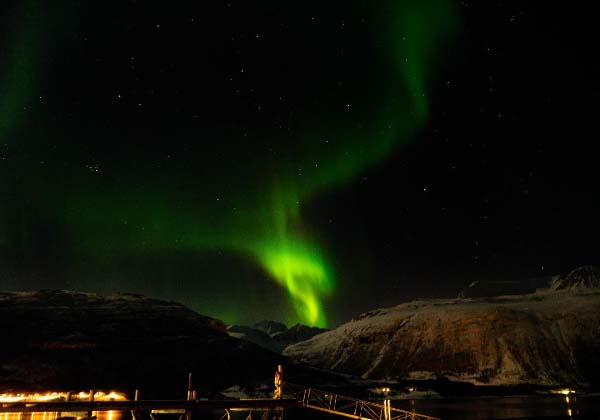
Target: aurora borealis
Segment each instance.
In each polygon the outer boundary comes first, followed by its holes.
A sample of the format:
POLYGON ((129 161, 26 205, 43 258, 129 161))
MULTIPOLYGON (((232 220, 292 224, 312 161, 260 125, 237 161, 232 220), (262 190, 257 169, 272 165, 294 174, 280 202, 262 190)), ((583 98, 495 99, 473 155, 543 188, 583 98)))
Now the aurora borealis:
MULTIPOLYGON (((395 74, 401 82, 391 80, 387 83, 390 90, 401 90, 395 96, 397 103, 392 105, 389 98, 380 99, 389 108, 379 124, 384 132, 367 117, 364 131, 357 133, 340 131, 326 135, 334 143, 327 151, 315 150, 313 138, 319 134, 308 131, 292 158, 284 164, 276 162, 259 176, 262 180, 258 189, 256 184, 249 187, 248 196, 240 200, 240 209, 228 214, 217 207, 204 210, 210 219, 195 220, 193 208, 184 211, 184 223, 175 226, 170 220, 181 218, 180 209, 168 205, 158 211, 156 203, 131 193, 122 201, 111 194, 97 202, 91 197, 60 211, 69 215, 69 224, 78 219, 87 219, 78 225, 74 237, 78 243, 87 243, 99 235, 96 229, 111 233, 109 237, 83 248, 83 252, 94 252, 104 243, 113 252, 138 252, 141 245, 153 249, 185 248, 200 252, 204 249, 220 249, 250 256, 289 294, 295 314, 286 318, 324 327, 327 319, 321 300, 334 291, 335 279, 333 266, 324 255, 317 240, 302 227, 301 203, 320 192, 358 176, 363 170, 385 157, 398 141, 408 139, 425 118, 426 70, 433 63, 432 56, 437 38, 441 38, 447 22, 455 19, 451 6, 444 0, 437 0, 430 3, 412 4, 393 10, 388 29, 390 38, 401 38, 391 43, 390 54, 396 62, 395 74), (118 228, 119 219, 136 220, 146 216, 147 231, 139 232, 118 228)), ((12 103, 26 96, 24 85, 30 81, 6 81, 7 86, 16 86, 20 91, 8 93, 5 108, 9 120, 15 119, 8 110, 12 103)), ((29 66, 16 60, 12 73, 31 74, 29 66)))
POLYGON ((37 51, 35 51, 39 36, 39 20, 37 15, 38 9, 35 2, 29 1, 19 5, 21 19, 11 33, 5 35, 10 41, 10 46, 3 48, 2 55, 3 66, 0 81, 2 88, 2 99, 0 103, 0 139, 4 140, 9 135, 11 128, 23 123, 21 110, 27 106, 32 94, 36 55, 37 51))
MULTIPOLYGON (((185 222, 181 225, 170 222, 173 217, 181 219, 180 210, 168 206, 153 214, 156 204, 145 198, 136 199, 144 208, 137 206, 126 219, 133 220, 145 213, 148 218, 143 225, 151 227, 149 232, 130 232, 126 235, 133 245, 127 252, 134 252, 141 242, 154 249, 164 246, 199 251, 206 249, 236 252, 254 259, 289 295, 294 312, 286 317, 290 322, 302 322, 310 325, 327 326, 322 300, 333 292, 335 287, 335 271, 316 238, 303 227, 301 215, 302 204, 316 194, 353 179, 369 167, 386 157, 400 141, 409 140, 426 118, 425 87, 426 69, 434 64, 433 55, 435 41, 455 29, 451 23, 457 19, 449 2, 437 0, 431 3, 412 4, 398 10, 392 9, 394 16, 390 21, 390 37, 403 38, 391 44, 393 48, 389 53, 398 66, 392 72, 401 82, 391 80, 386 83, 391 89, 400 90, 394 96, 397 103, 392 105, 390 99, 384 97, 380 100, 387 105, 387 115, 377 124, 367 120, 361 133, 347 132, 343 129, 335 133, 303 133, 304 139, 285 162, 269 161, 270 167, 258 177, 264 177, 259 183, 247 187, 245 197, 236 201, 241 206, 228 213, 221 208, 216 197, 217 205, 203 210, 211 222, 194 219, 194 211, 190 209, 184 212, 185 222), (314 137, 332 139, 332 146, 326 150, 315 146, 314 137), (423 22, 423 25, 411 26, 405 20, 405 15, 423 22), (429 27, 432 33, 422 34, 423 27, 429 27), (408 67, 401 63, 412 63, 408 67)), ((94 205, 86 211, 97 213, 98 208, 104 209, 94 221, 87 220, 78 230, 83 231, 90 225, 103 226, 101 230, 110 231, 127 212, 131 205, 126 202, 111 208, 89 199, 94 205), (111 213, 115 219, 106 219, 111 213)), ((85 202, 73 207, 86 214, 85 202)), ((116 197, 110 196, 104 200, 114 205, 116 197)), ((94 236, 98 234, 86 232, 86 236, 94 236)), ((106 237, 101 243, 110 243, 106 237)))
MULTIPOLYGON (((356 311, 393 300, 389 290, 404 296, 435 289, 441 271, 457 265, 453 277, 463 279, 478 273, 482 243, 486 243, 489 265, 505 267, 493 255, 511 255, 511 251, 493 250, 494 238, 516 224, 517 216, 509 214, 492 231, 485 227, 491 201, 499 210, 505 207, 496 195, 499 169, 513 154, 502 127, 495 142, 473 117, 484 105, 497 120, 507 113, 480 100, 470 83, 484 61, 473 60, 479 40, 472 32, 485 33, 476 17, 485 12, 452 0, 318 3, 287 5, 267 1, 256 7, 235 1, 202 5, 186 2, 167 8, 157 2, 108 2, 102 5, 63 4, 49 5, 32 0, 3 4, 0 76, 0 191, 5 198, 0 204, 0 280, 2 288, 72 288, 105 292, 127 291, 180 300, 199 311, 234 323, 268 317, 320 326, 333 325, 356 311), (449 137, 460 144, 502 144, 478 150, 475 158, 458 146, 446 149, 449 137), (493 163, 474 193, 469 183, 482 169, 472 165, 483 160, 493 163), (427 279, 414 286, 405 276, 427 279), (458 179, 453 176, 456 166, 467 171, 458 179), (433 148, 413 159, 423 145, 433 148)), ((513 172, 530 172, 526 157, 537 154, 538 144, 523 152, 523 165, 513 172)))

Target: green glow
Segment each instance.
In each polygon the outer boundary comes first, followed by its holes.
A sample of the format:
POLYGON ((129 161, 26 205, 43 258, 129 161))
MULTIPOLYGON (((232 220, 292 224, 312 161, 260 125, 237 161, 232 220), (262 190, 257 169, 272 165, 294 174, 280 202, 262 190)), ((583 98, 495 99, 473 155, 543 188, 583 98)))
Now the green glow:
MULTIPOLYGON (((201 204, 179 199, 164 191, 158 194, 135 196, 135 200, 130 201, 130 196, 117 198, 110 193, 90 196, 79 194, 59 213, 68 217, 72 224, 73 237, 81 237, 80 232, 85 230, 86 234, 78 243, 79 248, 94 250, 96 255, 124 252, 131 254, 174 250, 227 250, 248 256, 261 265, 270 276, 288 292, 294 311, 285 320, 290 323, 303 322, 312 325, 326 326, 326 318, 321 299, 333 291, 333 270, 316 244, 301 226, 299 206, 295 197, 289 190, 281 189, 280 193, 272 192, 267 195, 274 200, 261 204, 261 195, 248 202, 236 212, 228 212, 220 202, 205 202, 201 204), (193 210, 198 207, 204 207, 202 214, 207 214, 210 219, 201 220, 193 210)), ((221 318, 233 316, 231 310, 224 308, 217 313, 221 318)))
POLYGON ((277 198, 271 202, 271 220, 267 219, 265 226, 267 235, 261 237, 257 243, 252 245, 247 251, 255 255, 259 262, 274 279, 287 290, 292 300, 296 313, 302 321, 311 325, 326 326, 326 320, 320 297, 331 292, 333 288, 333 275, 317 245, 303 234, 300 224, 299 197, 289 189, 281 189, 271 196, 277 198))
MULTIPOLYGON (((305 156, 319 155, 320 165, 313 165, 304 161, 297 162, 298 166, 307 168, 302 181, 293 175, 277 195, 288 198, 274 207, 273 224, 276 228, 276 236, 268 241, 268 246, 258 248, 259 261, 278 282, 286 287, 303 322, 314 325, 327 325, 321 299, 333 290, 333 273, 314 243, 304 238, 290 235, 287 223, 299 224, 299 209, 293 203, 304 200, 321 191, 351 180, 367 168, 382 160, 403 140, 409 139, 427 118, 426 83, 434 61, 435 47, 456 27, 457 19, 452 3, 444 0, 401 1, 391 15, 394 20, 390 25, 393 54, 402 83, 397 95, 401 95, 405 99, 393 108, 397 114, 392 117, 385 119, 361 132, 350 135, 343 133, 342 146, 327 154, 307 150, 305 156)), ((313 144, 309 138, 305 144, 313 144)), ((249 250, 256 252, 256 247, 249 250)))
POLYGON ((440 46, 448 35, 453 32, 458 23, 458 16, 455 12, 453 3, 448 1, 425 0, 421 1, 401 1, 396 5, 397 9, 392 15, 396 20, 391 27, 391 35, 396 45, 395 61, 401 70, 401 77, 410 97, 416 120, 420 122, 426 120, 428 112, 427 97, 427 88, 433 71, 436 67, 434 62, 440 46))
MULTIPOLYGON (((290 296, 291 310, 285 321, 327 326, 327 320, 324 302, 335 290, 335 270, 318 237, 302 220, 302 204, 333 188, 351 181, 367 169, 379 163, 416 134, 428 117, 427 88, 433 78, 437 43, 448 37, 457 20, 449 0, 415 0, 399 2, 392 1, 375 12, 384 14, 388 27, 377 27, 377 38, 383 37, 389 68, 383 70, 376 100, 371 105, 373 115, 333 114, 340 120, 332 121, 304 110, 307 119, 318 122, 303 134, 297 144, 289 144, 289 155, 264 162, 257 158, 247 166, 251 169, 246 177, 232 176, 230 194, 221 194, 220 189, 229 182, 208 178, 195 182, 197 190, 185 194, 165 180, 154 182, 144 179, 137 183, 113 175, 119 182, 111 188, 95 185, 74 186, 56 204, 56 219, 62 221, 68 231, 68 241, 75 251, 100 259, 114 255, 145 255, 174 250, 198 252, 223 250, 241 255, 256 262, 290 296)), ((15 124, 20 111, 31 95, 33 68, 31 56, 33 30, 26 30, 18 39, 15 55, 10 65, 2 71, 0 106, 0 141, 15 124)), ((212 314, 233 322, 239 311, 233 308, 215 308, 207 302, 205 308, 217 312, 212 314)), ((202 165, 203 156, 198 156, 198 166, 202 165)))
POLYGON ((331 290, 332 275, 328 272, 326 263, 314 247, 306 248, 306 244, 297 241, 296 243, 280 244, 266 248, 263 252, 259 252, 260 262, 279 283, 286 288, 293 300, 294 306, 303 321, 313 325, 326 325, 325 315, 318 297, 331 290), (303 246, 298 246, 299 242, 303 246))
POLYGON ((18 27, 14 30, 11 49, 0 51, 0 108, 0 141, 4 140, 25 118, 26 108, 31 98, 33 89, 34 70, 36 66, 38 34, 39 27, 38 10, 34 1, 27 1, 22 5, 24 12, 20 14, 21 19, 18 27))

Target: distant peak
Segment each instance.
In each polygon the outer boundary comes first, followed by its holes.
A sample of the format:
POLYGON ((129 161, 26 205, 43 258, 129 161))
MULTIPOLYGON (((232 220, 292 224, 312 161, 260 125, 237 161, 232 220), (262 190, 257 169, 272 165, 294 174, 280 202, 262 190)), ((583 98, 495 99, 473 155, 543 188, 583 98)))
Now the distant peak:
POLYGON ((270 320, 263 320, 253 325, 253 328, 264 332, 270 335, 280 332, 287 331, 288 329, 286 325, 281 322, 270 320))
POLYGON ((558 290, 569 289, 600 288, 600 268, 590 265, 586 265, 573 270, 564 277, 560 277, 555 283, 554 288, 558 290))

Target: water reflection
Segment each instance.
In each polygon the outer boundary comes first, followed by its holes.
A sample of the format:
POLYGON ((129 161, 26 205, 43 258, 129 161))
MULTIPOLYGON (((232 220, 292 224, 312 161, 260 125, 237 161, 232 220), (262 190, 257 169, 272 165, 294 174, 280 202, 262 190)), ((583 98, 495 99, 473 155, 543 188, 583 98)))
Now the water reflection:
MULTIPOLYGON (((62 419, 67 420, 87 418, 88 412, 36 412, 34 413, 0 413, 0 420, 53 420, 62 419)), ((104 411, 100 412, 92 412, 92 417, 98 420, 124 420, 126 416, 124 412, 119 411, 104 411)))
MULTIPOLYGON (((6 393, 0 394, 0 404, 5 403, 21 403, 81 401, 123 401, 127 400, 126 394, 114 391, 107 392, 99 391, 82 391, 80 392, 57 392, 35 393, 6 393)), ((88 417, 88 412, 42 412, 20 413, 11 413, 5 412, 0 414, 0 420, 38 420, 79 419, 88 417)), ((93 418, 100 420, 123 420, 125 414, 121 411, 95 411, 91 413, 93 418)))
POLYGON ((570 419, 572 418, 574 413, 577 415, 579 414, 579 410, 576 409, 576 397, 572 397, 572 398, 567 394, 565 394, 564 401, 565 399, 566 407, 566 411, 567 415, 570 419))
POLYGON ((69 392, 57 392, 35 393, 6 393, 0 394, 0 403, 31 402, 69 401, 123 401, 127 399, 126 394, 113 391, 108 392, 98 391, 82 391, 77 393, 69 392))
POLYGON ((600 419, 600 397, 597 395, 583 396, 572 394, 568 395, 554 395, 499 397, 462 398, 448 398, 401 400, 391 400, 391 407, 409 411, 414 411, 446 420, 479 420, 510 419, 545 419, 549 418, 564 419, 600 419))

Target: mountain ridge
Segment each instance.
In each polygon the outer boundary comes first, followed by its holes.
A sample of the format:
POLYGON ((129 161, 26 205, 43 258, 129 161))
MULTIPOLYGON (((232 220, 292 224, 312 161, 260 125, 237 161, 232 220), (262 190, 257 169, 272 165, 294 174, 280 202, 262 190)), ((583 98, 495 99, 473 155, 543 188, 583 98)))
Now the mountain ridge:
POLYGON ((375 380, 428 380, 441 378, 478 385, 518 385, 525 384, 545 386, 596 386, 600 377, 600 363, 592 355, 600 353, 600 291, 589 278, 590 269, 585 269, 586 279, 582 287, 580 271, 576 270, 564 278, 574 280, 560 282, 564 287, 555 289, 547 287, 530 294, 469 298, 417 300, 392 307, 376 309, 362 314, 337 328, 286 348, 283 354, 293 359, 316 367, 375 380))
POLYGON ((24 292, 0 292, 0 328, 8 345, 0 346, 0 384, 5 390, 90 389, 131 389, 141 387, 147 396, 158 391, 163 398, 178 389, 184 390, 188 372, 195 373, 194 388, 202 392, 213 392, 231 386, 262 380, 269 381, 273 370, 283 360, 281 356, 250 343, 229 336, 222 321, 199 314, 179 303, 130 294, 101 295, 93 293, 56 290, 41 290, 24 292))

